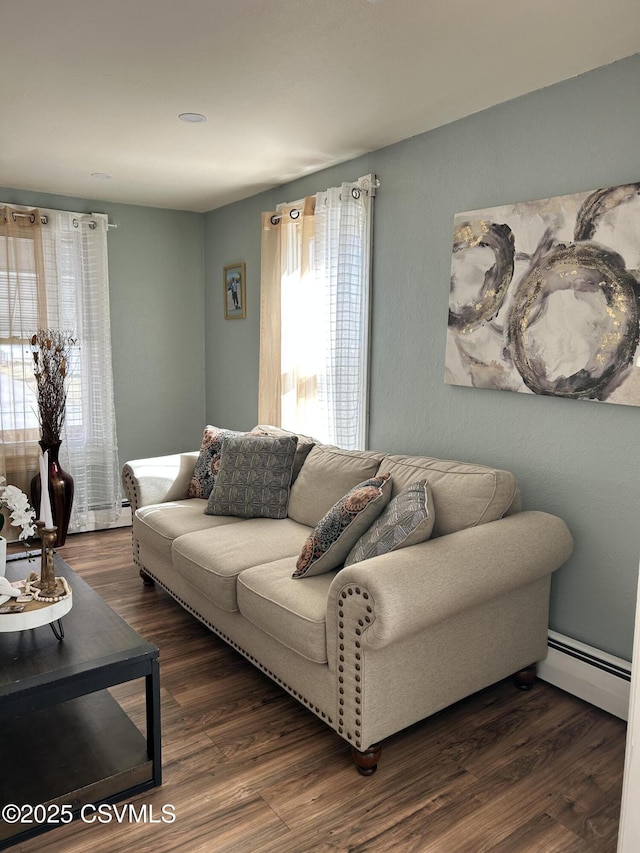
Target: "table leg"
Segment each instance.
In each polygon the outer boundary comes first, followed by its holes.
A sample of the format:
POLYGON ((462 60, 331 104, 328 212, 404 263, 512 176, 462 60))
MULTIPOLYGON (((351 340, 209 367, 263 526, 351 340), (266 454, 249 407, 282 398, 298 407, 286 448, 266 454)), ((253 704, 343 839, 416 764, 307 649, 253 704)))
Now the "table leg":
POLYGON ((151 663, 151 673, 145 677, 146 685, 147 745, 148 754, 153 763, 153 773, 154 785, 159 786, 162 782, 161 743, 160 685, 159 670, 159 661, 155 658, 151 663))
POLYGON ((62 623, 62 618, 49 623, 55 637, 60 641, 65 637, 64 629, 62 623))

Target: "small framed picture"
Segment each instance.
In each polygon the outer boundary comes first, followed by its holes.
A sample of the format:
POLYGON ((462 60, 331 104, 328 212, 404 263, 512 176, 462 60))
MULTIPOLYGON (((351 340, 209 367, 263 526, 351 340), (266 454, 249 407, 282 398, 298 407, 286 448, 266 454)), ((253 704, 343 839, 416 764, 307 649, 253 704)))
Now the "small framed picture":
POLYGON ((224 266, 223 270, 224 294, 224 315, 225 319, 230 319, 243 318, 246 316, 245 289, 245 262, 224 266))

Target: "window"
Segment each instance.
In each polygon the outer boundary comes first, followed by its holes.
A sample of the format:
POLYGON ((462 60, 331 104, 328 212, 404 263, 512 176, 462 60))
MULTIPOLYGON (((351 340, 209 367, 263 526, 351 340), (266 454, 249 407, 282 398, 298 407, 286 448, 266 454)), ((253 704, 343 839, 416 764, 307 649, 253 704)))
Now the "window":
MULTIPOLYGON (((47 308, 39 301, 37 269, 40 261, 38 230, 28 216, 18 217, 14 210, 0 235, 0 424, 5 445, 15 446, 28 441, 37 441, 39 436, 35 405, 35 382, 29 362, 25 356, 28 340, 22 333, 22 329, 37 329, 40 315, 47 308)), ((5 446, 5 456, 9 450, 5 446)))
POLYGON ((367 432, 368 358, 371 241, 374 193, 378 182, 370 174, 353 184, 347 183, 293 203, 281 205, 262 216, 261 321, 259 406, 259 420, 312 436, 322 441, 346 448, 365 448, 367 432))
POLYGON ((75 493, 70 530, 90 529, 115 523, 121 505, 112 380, 107 255, 107 219, 104 215, 0 206, 0 473, 28 493, 30 478, 38 471, 39 431, 30 338, 40 327, 68 331, 80 341, 69 370, 65 426, 60 454, 61 465, 74 477, 75 493))

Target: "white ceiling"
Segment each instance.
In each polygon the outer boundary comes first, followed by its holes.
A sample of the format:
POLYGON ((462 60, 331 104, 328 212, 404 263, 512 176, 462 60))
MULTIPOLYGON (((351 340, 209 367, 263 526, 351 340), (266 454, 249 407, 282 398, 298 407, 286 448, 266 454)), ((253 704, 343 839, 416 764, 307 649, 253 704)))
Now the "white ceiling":
POLYGON ((488 107, 636 53, 640 50, 640 0, 357 0, 0 0, 0 186, 167 208, 206 211, 452 121, 488 107), (187 124, 176 119, 181 112, 199 112, 209 117, 204 124, 187 124), (112 180, 97 180, 91 172, 109 173, 112 180))

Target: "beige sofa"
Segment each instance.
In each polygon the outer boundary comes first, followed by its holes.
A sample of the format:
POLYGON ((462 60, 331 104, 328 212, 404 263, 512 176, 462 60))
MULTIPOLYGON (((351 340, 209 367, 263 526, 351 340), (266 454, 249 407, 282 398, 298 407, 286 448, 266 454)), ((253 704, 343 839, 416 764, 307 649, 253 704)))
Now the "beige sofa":
POLYGON ((524 687, 535 663, 546 656, 550 576, 572 553, 572 538, 563 520, 542 511, 519 511, 519 492, 514 476, 506 471, 441 459, 344 450, 300 439, 285 519, 205 514, 206 498, 186 498, 199 451, 128 462, 123 468, 122 481, 133 512, 133 555, 146 581, 159 583, 179 603, 307 707, 350 744, 352 756, 361 774, 373 773, 380 758, 380 741, 458 700, 508 676, 522 671, 524 687), (299 555, 312 529, 335 503, 357 484, 381 473, 390 474, 392 498, 417 481, 428 481, 435 519, 431 539, 317 575, 293 579, 299 555))

